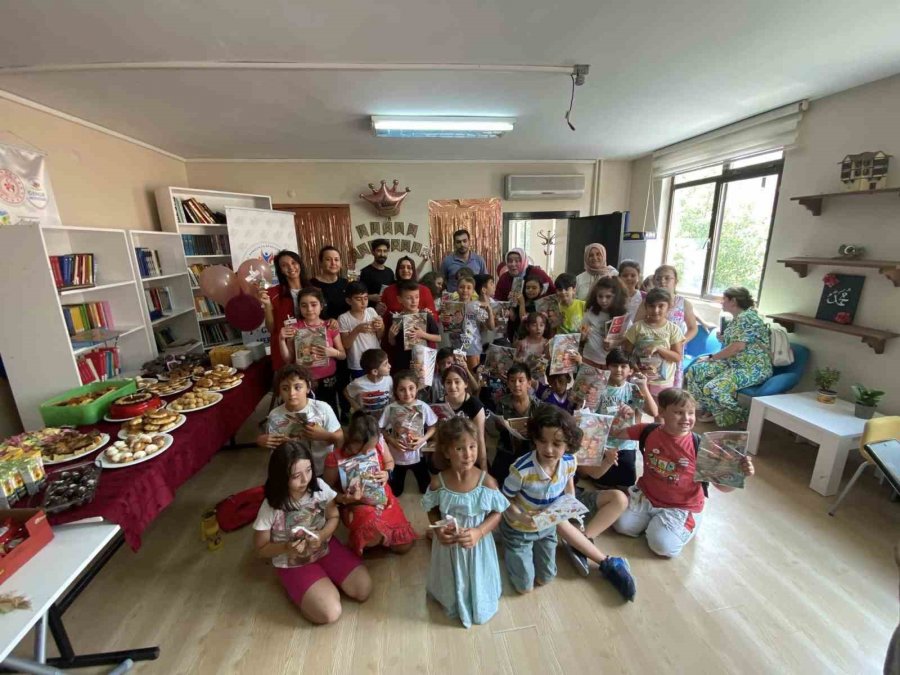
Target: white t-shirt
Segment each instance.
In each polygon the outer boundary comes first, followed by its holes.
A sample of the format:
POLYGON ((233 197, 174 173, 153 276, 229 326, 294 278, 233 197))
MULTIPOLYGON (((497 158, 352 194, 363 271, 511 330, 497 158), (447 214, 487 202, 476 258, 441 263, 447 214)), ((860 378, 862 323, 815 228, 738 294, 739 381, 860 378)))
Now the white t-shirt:
MULTIPOLYGON (((336 498, 337 493, 320 478, 316 478, 319 488, 318 492, 306 494, 288 510, 274 509, 264 499, 252 528, 258 531, 271 531, 271 542, 285 542, 297 539, 292 530, 300 525, 312 531, 322 530, 326 522, 325 511, 328 504, 336 498)), ((272 559, 273 565, 281 568, 298 567, 312 562, 327 553, 327 548, 323 548, 314 557, 283 554, 276 556, 272 559)))
MULTIPOLYGON (((325 402, 310 399, 306 407, 299 411, 291 412, 287 410, 285 405, 278 406, 269 412, 269 433, 273 433, 271 420, 283 418, 289 415, 305 415, 307 422, 318 424, 331 434, 342 428, 332 408, 325 402)), ((314 471, 318 477, 323 474, 325 458, 334 448, 333 444, 317 440, 309 442, 314 461, 314 471)))
MULTIPOLYGON (((361 370, 360 359, 364 351, 371 349, 379 349, 380 345, 376 334, 367 332, 360 332, 356 337, 347 352, 348 367, 353 370, 361 370)), ((374 321, 378 316, 374 308, 367 307, 362 320, 356 319, 349 311, 340 315, 338 319, 338 325, 340 333, 350 333, 357 325, 374 321)))
MULTIPOLYGON (((400 452, 391 447, 391 452, 396 465, 410 465, 418 463, 421 459, 421 448, 427 444, 423 441, 415 450, 407 452, 400 452)), ((439 419, 429 405, 420 400, 416 400, 409 408, 415 408, 422 416, 424 420, 424 429, 436 425, 439 419)), ((399 403, 393 403, 386 408, 383 412, 380 421, 380 427, 384 430, 392 429, 392 409, 397 408, 407 408, 399 403)))
POLYGON ((391 400, 393 380, 391 376, 385 376, 374 382, 370 380, 366 374, 350 382, 347 388, 347 396, 354 400, 363 411, 374 416, 378 417, 391 400))

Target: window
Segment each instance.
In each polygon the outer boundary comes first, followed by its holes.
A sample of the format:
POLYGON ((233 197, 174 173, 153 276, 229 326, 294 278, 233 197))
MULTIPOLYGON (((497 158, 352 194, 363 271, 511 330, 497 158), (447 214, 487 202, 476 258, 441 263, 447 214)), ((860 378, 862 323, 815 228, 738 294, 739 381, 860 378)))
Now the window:
POLYGON ((723 291, 730 286, 745 286, 758 298, 783 163, 783 151, 754 155, 675 175, 672 184, 666 242, 666 262, 678 270, 680 291, 690 295, 712 299, 720 297, 723 291))

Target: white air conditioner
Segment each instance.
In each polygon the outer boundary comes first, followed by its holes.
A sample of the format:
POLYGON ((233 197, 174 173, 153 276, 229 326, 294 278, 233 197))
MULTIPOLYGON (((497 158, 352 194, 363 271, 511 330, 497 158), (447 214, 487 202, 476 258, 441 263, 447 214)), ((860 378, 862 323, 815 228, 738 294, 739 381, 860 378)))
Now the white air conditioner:
POLYGON ((582 173, 574 175, 507 175, 505 183, 505 195, 507 200, 542 199, 573 199, 582 197, 585 189, 585 177, 582 173))

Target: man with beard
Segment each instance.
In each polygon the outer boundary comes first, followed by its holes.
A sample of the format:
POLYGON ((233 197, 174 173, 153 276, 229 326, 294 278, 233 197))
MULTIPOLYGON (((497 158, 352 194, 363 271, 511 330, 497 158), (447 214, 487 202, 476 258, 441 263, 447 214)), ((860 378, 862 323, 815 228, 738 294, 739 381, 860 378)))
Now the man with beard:
POLYGON ((466 267, 472 270, 473 275, 482 274, 489 274, 485 261, 479 254, 470 251, 470 233, 466 230, 458 230, 453 233, 454 252, 445 257, 441 265, 441 272, 445 280, 445 285, 450 292, 455 292, 457 288, 457 279, 456 275, 460 268, 466 267))
POLYGON ((374 258, 373 262, 362 269, 360 275, 360 281, 366 286, 369 296, 369 306, 374 307, 380 300, 382 288, 395 282, 394 271, 385 266, 390 248, 389 242, 384 239, 377 239, 372 241, 371 246, 374 258))

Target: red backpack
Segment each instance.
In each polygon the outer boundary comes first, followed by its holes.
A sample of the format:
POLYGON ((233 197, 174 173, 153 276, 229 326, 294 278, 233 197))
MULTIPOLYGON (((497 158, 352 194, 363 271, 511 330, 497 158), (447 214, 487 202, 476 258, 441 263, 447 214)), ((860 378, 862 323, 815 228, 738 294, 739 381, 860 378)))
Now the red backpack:
POLYGON ((228 532, 239 529, 253 522, 265 498, 263 486, 257 486, 232 495, 219 502, 215 507, 216 519, 221 530, 228 532))

